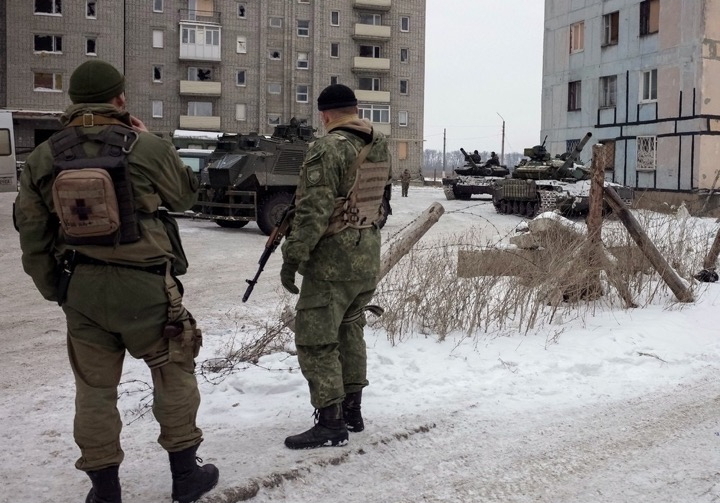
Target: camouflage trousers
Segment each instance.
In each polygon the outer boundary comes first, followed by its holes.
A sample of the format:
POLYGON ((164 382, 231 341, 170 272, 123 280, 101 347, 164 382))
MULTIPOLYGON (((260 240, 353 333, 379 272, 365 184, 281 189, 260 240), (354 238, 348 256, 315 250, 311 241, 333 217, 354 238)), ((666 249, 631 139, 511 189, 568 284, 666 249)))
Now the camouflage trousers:
POLYGON ((82 454, 75 466, 84 472, 121 464, 124 456, 120 443, 122 423, 117 407, 118 391, 126 351, 135 358, 144 359, 150 369, 153 385, 153 413, 160 426, 159 442, 166 451, 174 452, 199 444, 202 440, 202 432, 195 424, 200 397, 194 370, 193 349, 188 347, 181 357, 170 357, 169 342, 162 334, 168 319, 167 278, 146 272, 112 266, 78 265, 73 275, 63 309, 67 320, 67 346, 76 386, 74 438, 82 454))
POLYGON ((408 196, 409 184, 410 186, 409 182, 402 182, 401 185, 401 195, 402 197, 406 197, 408 196))
POLYGON ((295 342, 301 371, 308 382, 313 408, 319 409, 342 401, 345 394, 361 390, 369 384, 367 378, 367 356, 363 330, 366 323, 363 308, 370 302, 376 287, 376 280, 340 281, 325 281, 304 277, 298 302, 296 306, 297 312, 295 323, 295 342))

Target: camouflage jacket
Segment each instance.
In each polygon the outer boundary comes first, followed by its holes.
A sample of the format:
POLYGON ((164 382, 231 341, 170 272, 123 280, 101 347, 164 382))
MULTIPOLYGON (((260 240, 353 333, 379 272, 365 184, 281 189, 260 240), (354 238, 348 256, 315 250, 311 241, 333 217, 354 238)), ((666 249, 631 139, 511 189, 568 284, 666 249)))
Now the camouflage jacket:
POLYGON ((409 171, 403 171, 402 175, 401 173, 400 181, 404 184, 409 184, 411 180, 411 175, 409 171))
MULTIPOLYGON (((139 138, 128 157, 135 206, 140 218, 141 239, 137 242, 115 246, 78 245, 71 247, 85 255, 100 260, 131 265, 154 265, 173 260, 172 247, 163 223, 156 215, 160 205, 172 211, 185 211, 195 203, 198 182, 190 168, 184 166, 171 143, 150 133, 139 133, 139 138)), ((50 145, 47 141, 37 147, 28 157, 20 179, 20 190, 15 202, 14 217, 19 232, 23 266, 26 273, 30 275, 41 294, 48 300, 56 300, 57 266, 62 253, 70 247, 63 240, 56 211, 53 204, 52 189, 54 180, 53 161, 50 145)), ((129 115, 108 104, 77 104, 69 107, 60 120, 66 124, 75 117, 87 112, 116 118, 129 124, 129 115)), ((86 143, 86 152, 91 156, 97 153, 99 146, 86 143)), ((107 126, 95 126, 87 129, 92 134, 107 126)))
MULTIPOLYGON (((380 265, 380 231, 375 227, 359 230, 349 228, 330 236, 323 237, 333 211, 335 198, 346 196, 354 183, 354 177, 345 175, 365 143, 364 139, 373 134, 371 126, 368 122, 357 119, 342 126, 343 132, 339 133, 339 128, 332 130, 325 136, 315 141, 309 146, 301 171, 296 196, 296 210, 290 234, 282 246, 283 258, 286 262, 300 263, 299 272, 303 275, 315 279, 333 281, 348 281, 377 276, 380 265)), ((379 137, 367 158, 371 163, 390 160, 387 138, 380 133, 376 133, 379 137)))

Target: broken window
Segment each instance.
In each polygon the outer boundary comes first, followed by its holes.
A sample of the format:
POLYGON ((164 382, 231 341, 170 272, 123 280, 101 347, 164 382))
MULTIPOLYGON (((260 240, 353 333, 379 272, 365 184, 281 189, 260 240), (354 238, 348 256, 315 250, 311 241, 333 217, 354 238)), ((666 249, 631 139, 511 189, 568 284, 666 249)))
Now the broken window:
POLYGON ((87 0, 86 5, 86 17, 89 18, 96 18, 96 1, 92 0, 87 0))
POLYGON ((657 69, 642 72, 640 98, 641 102, 657 101, 657 69))
POLYGON ((581 81, 573 81, 568 84, 568 111, 576 111, 581 110, 581 81))
POLYGON ((300 37, 309 37, 310 33, 310 21, 304 20, 297 20, 297 35, 300 37))
POLYGON ((381 58, 381 47, 377 46, 364 45, 360 45, 359 50, 359 57, 381 58))
POLYGON ((236 51, 238 54, 242 54, 247 53, 247 38, 244 36, 238 36, 237 38, 236 47, 236 51))
POLYGON ((610 108, 616 106, 617 84, 617 76, 613 75, 613 76, 600 77, 600 102, 599 104, 600 108, 610 108))
POLYGON ((156 82, 162 82, 162 78, 163 68, 161 65, 157 65, 153 66, 153 81, 156 82))
POLYGON ((272 49, 269 53, 269 58, 273 60, 280 60, 281 58, 281 52, 277 50, 272 49))
POLYGON ((62 74, 58 73, 34 73, 34 91, 62 91, 62 74))
POLYGON ((245 18, 246 16, 246 10, 244 4, 238 4, 238 17, 241 18, 245 18))
POLYGON ((636 168, 639 170, 652 170, 656 169, 656 156, 657 136, 637 136, 637 161, 636 168))
POLYGON ((584 22, 580 22, 574 24, 570 26, 570 53, 580 52, 584 50, 584 22))
POLYGON ((35 52, 43 52, 62 53, 62 37, 54 35, 34 35, 34 48, 35 52))
POLYGON ((86 38, 86 55, 95 55, 97 54, 96 45, 96 39, 94 38, 86 38))
POLYGON ((59 15, 62 13, 62 9, 61 0, 35 0, 34 7, 34 13, 45 14, 55 14, 59 15))
POLYGON ((619 13, 617 11, 603 16, 603 35, 602 44, 603 46, 612 45, 618 45, 619 19, 619 13))
POLYGON ((639 32, 640 36, 656 33, 659 31, 659 0, 645 0, 640 3, 640 23, 639 32))
POLYGON ((211 68, 189 67, 188 70, 188 80, 193 81, 212 81, 213 73, 211 68))

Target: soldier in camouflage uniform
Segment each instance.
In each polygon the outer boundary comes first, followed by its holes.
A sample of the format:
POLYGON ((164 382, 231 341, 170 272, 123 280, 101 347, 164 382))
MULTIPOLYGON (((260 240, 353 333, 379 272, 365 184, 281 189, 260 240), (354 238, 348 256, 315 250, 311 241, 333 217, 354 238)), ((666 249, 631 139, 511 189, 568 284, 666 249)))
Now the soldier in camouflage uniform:
POLYGON ((408 169, 405 169, 401 175, 400 182, 401 180, 401 197, 408 197, 408 192, 411 179, 411 175, 408 169))
POLYGON ((366 348, 363 331, 366 322, 364 311, 375 291, 380 265, 380 231, 374 223, 379 216, 383 190, 390 179, 390 156, 386 137, 373 129, 369 122, 358 118, 357 100, 352 90, 336 83, 324 89, 318 98, 318 109, 327 134, 310 145, 302 167, 296 195, 296 207, 291 233, 283 244, 282 284, 290 293, 300 294, 296 307, 295 340, 300 367, 309 385, 311 403, 316 410, 316 424, 310 430, 286 438, 285 445, 293 449, 343 445, 348 441, 348 431, 359 432, 365 428, 360 410, 362 390, 368 383, 366 372, 366 348), (354 197, 368 205, 365 210, 343 210, 354 197), (361 215, 365 212, 370 216, 358 225, 349 225, 354 211, 361 215), (303 277, 301 290, 294 284, 297 270, 303 277), (370 177, 365 166, 375 170, 370 177))
MULTIPOLYGON (((173 219, 160 217, 160 205, 177 212, 189 209, 196 201, 197 180, 190 168, 183 166, 172 144, 148 132, 143 123, 125 111, 124 77, 111 65, 95 58, 80 65, 70 77, 69 95, 73 103, 60 118, 65 128, 36 148, 27 160, 13 214, 20 237, 23 267, 45 299, 60 303, 67 320, 67 346, 76 385, 74 438, 82 453, 75 466, 88 474, 92 484, 85 503, 121 503, 121 491, 118 473, 124 454, 120 444, 121 420, 117 407, 118 389, 126 350, 135 358, 143 358, 150 369, 154 386, 153 414, 160 425, 159 443, 169 454, 172 476, 172 494, 174 501, 189 503, 211 489, 218 481, 218 469, 212 465, 197 466, 196 452, 203 435, 195 423, 200 397, 194 373, 194 358, 202 340, 192 318, 182 305, 181 285, 175 276, 184 272, 184 256, 173 219), (71 234, 53 195, 58 177, 57 158, 53 153, 58 138, 70 136, 83 139, 75 148, 83 161, 96 162, 105 145, 95 135, 108 129, 131 142, 126 159, 131 201, 129 213, 137 229, 135 241, 123 245, 119 238, 111 245, 69 243, 71 234), (64 273, 58 267, 64 261, 64 273)), ((96 207, 84 205, 94 197, 83 191, 73 194, 78 206, 73 210, 93 220, 96 207)), ((92 171, 79 167, 70 171, 83 177, 92 171)))

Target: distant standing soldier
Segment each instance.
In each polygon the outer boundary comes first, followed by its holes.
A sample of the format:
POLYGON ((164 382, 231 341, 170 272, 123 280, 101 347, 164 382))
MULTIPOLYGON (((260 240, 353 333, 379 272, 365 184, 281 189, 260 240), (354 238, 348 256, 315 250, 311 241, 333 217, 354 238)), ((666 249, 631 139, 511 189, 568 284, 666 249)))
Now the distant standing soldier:
POLYGON ((411 175, 408 169, 406 169, 402 172, 400 182, 401 180, 402 196, 403 197, 408 197, 408 192, 411 179, 411 175))
POLYGON ((36 148, 27 160, 15 206, 15 220, 20 236, 23 266, 45 299, 59 302, 66 316, 68 352, 76 386, 74 438, 82 454, 74 466, 88 474, 92 484, 85 503, 121 503, 119 467, 125 457, 120 442, 122 422, 117 408, 118 390, 126 351, 148 364, 153 382, 153 413, 160 426, 159 444, 169 453, 173 501, 190 503, 212 489, 218 481, 218 470, 213 464, 197 465, 196 452, 203 438, 195 420, 200 401, 193 361, 201 344, 201 335, 191 314, 182 306, 182 286, 175 276, 184 273, 187 265, 175 221, 158 211, 161 205, 172 211, 187 211, 195 202, 198 182, 190 168, 184 166, 172 144, 148 132, 143 123, 126 111, 125 78, 110 64, 94 58, 78 66, 69 79, 69 95, 73 103, 61 117, 64 128, 36 148))
POLYGON ((383 193, 390 176, 390 156, 387 138, 372 128, 372 124, 358 117, 357 98, 348 86, 336 84, 323 89, 317 100, 320 116, 327 134, 310 145, 303 164, 296 193, 296 208, 291 232, 282 247, 283 263, 280 275, 283 288, 294 294, 300 294, 296 307, 295 342, 300 368, 309 385, 311 405, 316 409, 316 424, 305 432, 287 437, 284 444, 290 449, 300 449, 344 445, 348 440, 348 432, 358 432, 364 429, 361 407, 362 389, 368 385, 366 348, 363 330, 366 323, 364 312, 376 289, 380 265, 381 232, 375 222, 380 218, 383 193), (301 289, 295 285, 295 276, 298 271, 304 276, 301 289))

